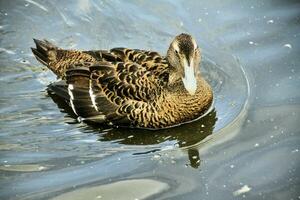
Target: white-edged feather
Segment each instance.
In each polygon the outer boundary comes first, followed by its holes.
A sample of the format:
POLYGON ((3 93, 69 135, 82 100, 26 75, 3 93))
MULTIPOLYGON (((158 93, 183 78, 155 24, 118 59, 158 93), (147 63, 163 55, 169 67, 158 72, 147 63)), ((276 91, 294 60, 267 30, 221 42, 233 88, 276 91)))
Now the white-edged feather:
POLYGON ((89 86, 89 93, 93 106, 97 112, 98 110, 99 112, 96 102, 96 96, 93 92, 91 80, 90 79, 89 86))
POLYGON ((73 101, 74 100, 74 96, 72 91, 74 88, 75 87, 71 84, 69 84, 68 87, 68 93, 70 97, 70 104, 73 111, 76 115, 78 115, 75 108, 73 101))

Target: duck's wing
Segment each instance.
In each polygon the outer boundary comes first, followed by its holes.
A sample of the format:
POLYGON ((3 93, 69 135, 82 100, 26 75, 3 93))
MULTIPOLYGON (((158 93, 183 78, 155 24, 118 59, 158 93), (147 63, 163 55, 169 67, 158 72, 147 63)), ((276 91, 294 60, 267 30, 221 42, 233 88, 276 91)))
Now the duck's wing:
POLYGON ((117 62, 113 63, 104 61, 105 62, 87 62, 74 65, 71 69, 67 70, 66 77, 70 99, 70 103, 75 113, 85 120, 90 120, 100 122, 123 124, 129 123, 131 116, 133 119, 133 110, 142 108, 148 105, 161 95, 165 86, 165 80, 157 76, 152 72, 147 70, 136 63, 128 62, 117 62))
POLYGON ((152 71, 157 74, 166 72, 168 68, 168 63, 165 58, 166 57, 161 56, 158 52, 142 50, 138 49, 134 49, 119 47, 121 48, 114 48, 110 50, 99 50, 83 51, 83 53, 87 54, 93 57, 97 60, 99 61, 116 62, 131 62, 136 63, 147 70, 148 71, 152 71))

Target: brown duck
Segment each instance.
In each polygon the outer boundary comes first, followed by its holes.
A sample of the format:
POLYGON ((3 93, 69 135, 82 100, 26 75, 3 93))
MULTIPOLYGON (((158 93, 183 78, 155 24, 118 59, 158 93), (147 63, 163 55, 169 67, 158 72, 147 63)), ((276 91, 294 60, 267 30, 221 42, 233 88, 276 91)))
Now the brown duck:
POLYGON ((166 56, 162 56, 156 52, 135 49, 121 48, 114 48, 110 50, 83 51, 71 50, 65 50, 57 47, 46 40, 42 41, 34 39, 36 47, 31 49, 38 61, 45 65, 57 75, 62 81, 50 85, 52 92, 65 98, 68 102, 77 116, 83 121, 118 126, 127 126, 145 128, 163 128, 177 125, 191 121, 198 118, 206 112, 210 107, 212 103, 213 96, 211 88, 207 82, 201 76, 199 69, 200 59, 200 50, 194 38, 190 35, 184 33, 177 36, 171 43, 166 56))

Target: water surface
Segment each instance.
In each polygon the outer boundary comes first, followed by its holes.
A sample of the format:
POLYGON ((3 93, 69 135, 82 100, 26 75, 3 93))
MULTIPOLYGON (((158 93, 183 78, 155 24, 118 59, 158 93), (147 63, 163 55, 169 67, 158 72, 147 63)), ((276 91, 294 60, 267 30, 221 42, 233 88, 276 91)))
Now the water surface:
POLYGON ((300 195, 299 166, 300 162, 299 155, 300 133, 297 124, 300 120, 300 71, 299 64, 300 4, 296 1, 218 1, 103 1, 81 0, 69 2, 27 0, 23 1, 0 1, 0 92, 0 195, 1 199, 193 199, 298 199, 300 195), (45 88, 57 78, 35 60, 29 48, 34 45, 31 38, 46 38, 64 48, 91 49, 105 49, 120 46, 156 50, 164 55, 172 38, 182 32, 188 32, 196 38, 202 50, 201 72, 214 89, 214 109, 207 115, 198 121, 175 128, 155 132, 132 129, 108 129, 101 127, 93 127, 77 121, 61 102, 54 96, 48 95, 45 88))

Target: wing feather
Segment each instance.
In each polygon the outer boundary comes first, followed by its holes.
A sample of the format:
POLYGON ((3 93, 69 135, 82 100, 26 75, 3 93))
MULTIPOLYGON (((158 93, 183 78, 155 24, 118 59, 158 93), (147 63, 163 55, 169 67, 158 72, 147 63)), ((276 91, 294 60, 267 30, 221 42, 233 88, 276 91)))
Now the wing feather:
POLYGON ((162 91, 166 85, 168 73, 168 64, 158 53, 154 52, 122 48, 116 48, 109 51, 100 50, 98 51, 84 51, 80 54, 89 56, 93 58, 91 61, 81 60, 75 63, 71 61, 69 66, 64 66, 65 72, 64 78, 66 81, 68 94, 70 105, 75 113, 83 120, 90 121, 96 121, 99 123, 117 122, 116 124, 137 122, 141 123, 146 118, 150 117, 146 114, 138 114, 146 108, 150 109, 152 103, 161 95, 162 91), (136 116, 138 119, 134 119, 136 116))

